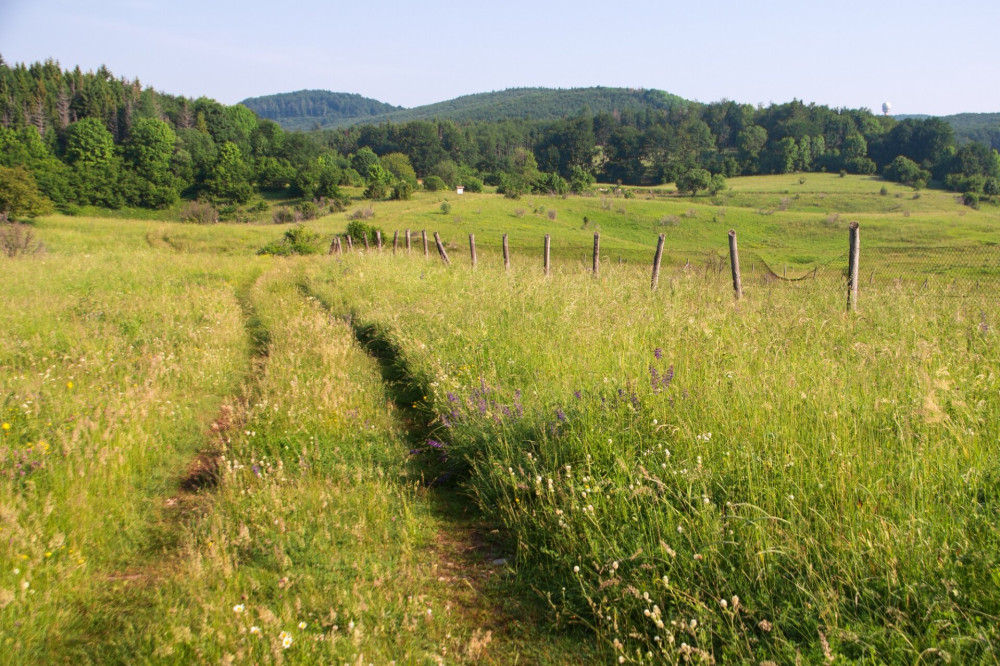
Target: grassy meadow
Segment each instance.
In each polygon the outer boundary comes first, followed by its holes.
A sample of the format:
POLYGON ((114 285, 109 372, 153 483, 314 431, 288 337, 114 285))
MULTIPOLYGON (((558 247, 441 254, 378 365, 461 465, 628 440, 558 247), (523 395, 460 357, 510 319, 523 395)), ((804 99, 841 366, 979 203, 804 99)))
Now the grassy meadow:
POLYGON ((1000 642, 1000 313, 993 298, 954 287, 961 279, 996 288, 998 207, 969 210, 944 191, 919 192, 868 178, 809 174, 737 179, 719 197, 677 197, 667 188, 510 200, 491 194, 418 193, 408 202, 375 202, 371 219, 391 244, 393 230, 416 230, 415 248, 325 255, 325 246, 349 221, 343 212, 306 223, 324 244, 320 255, 280 258, 255 254, 287 225, 187 225, 167 221, 55 216, 34 223, 45 253, 0 260, 5 283, 0 332, 0 663, 996 663, 1000 642), (848 315, 842 275, 850 220, 861 223, 862 305, 848 315), (735 302, 726 271, 717 269, 730 227, 739 231, 745 298, 735 302), (442 233, 453 263, 422 255, 420 229, 442 233), (649 291, 649 262, 659 232, 668 243, 659 288, 649 291), (588 273, 594 231, 600 231, 603 260, 598 278, 588 273), (552 233, 555 269, 541 275, 542 234, 552 233), (513 270, 504 273, 499 248, 503 232, 511 239, 513 270), (792 278, 816 269, 822 279, 770 280, 764 266, 792 278), (467 234, 476 233, 480 265, 470 268, 467 234))

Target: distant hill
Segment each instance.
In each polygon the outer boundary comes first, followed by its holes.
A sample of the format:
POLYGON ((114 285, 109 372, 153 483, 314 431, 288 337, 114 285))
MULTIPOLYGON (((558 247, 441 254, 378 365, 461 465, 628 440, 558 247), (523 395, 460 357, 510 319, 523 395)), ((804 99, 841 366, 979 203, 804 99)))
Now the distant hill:
POLYGON ((585 109, 595 113, 621 111, 627 109, 669 109, 693 103, 657 89, 638 89, 593 87, 568 89, 522 88, 463 96, 447 101, 406 109, 385 104, 355 95, 322 91, 304 91, 254 98, 241 102, 263 117, 270 118, 289 130, 343 127, 356 124, 387 122, 401 123, 414 120, 447 119, 458 121, 491 121, 509 119, 551 120, 575 115, 585 109), (357 104, 353 107, 347 105, 333 106, 346 97, 357 104))
MULTIPOLYGON (((952 126, 957 144, 963 144, 972 141, 982 143, 1000 151, 1000 113, 963 113, 940 117, 952 126)), ((933 116, 921 114, 894 115, 897 120, 910 119, 922 120, 933 116)))
POLYGON ((258 116, 272 120, 289 130, 308 130, 342 124, 345 119, 348 123, 369 122, 372 117, 404 109, 353 93, 338 93, 321 90, 302 90, 296 92, 284 93, 246 99, 239 103, 254 111, 258 116))
POLYGON ((995 149, 1000 149, 1000 113, 962 113, 942 118, 951 124, 955 132, 956 142, 960 144, 970 141, 975 141, 989 146, 995 149))

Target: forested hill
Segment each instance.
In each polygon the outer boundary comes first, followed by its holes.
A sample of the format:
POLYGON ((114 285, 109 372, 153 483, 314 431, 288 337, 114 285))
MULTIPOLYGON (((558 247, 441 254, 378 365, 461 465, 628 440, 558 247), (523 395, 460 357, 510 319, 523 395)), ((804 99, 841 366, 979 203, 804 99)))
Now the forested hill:
POLYGON ((260 117, 276 121, 287 130, 307 130, 353 123, 371 122, 374 117, 405 109, 352 93, 338 93, 321 90, 302 90, 300 91, 245 99, 240 103, 257 113, 260 117))
MULTIPOLYGON (((940 119, 948 123, 953 129, 956 142, 960 144, 971 142, 981 143, 996 149, 1000 149, 1000 113, 962 113, 946 116, 941 116, 940 119)), ((894 116, 898 120, 910 119, 924 120, 932 116, 911 114, 894 116)))
POLYGON ((274 120, 288 130, 304 130, 386 122, 402 123, 415 120, 496 121, 514 119, 553 120, 577 115, 586 109, 593 113, 614 113, 629 109, 673 110, 691 103, 682 98, 656 89, 645 90, 621 88, 593 87, 569 89, 521 88, 468 95, 437 103, 406 109, 395 107, 357 96, 321 91, 305 91, 247 99, 241 102, 263 117, 274 120), (342 97, 356 98, 368 102, 369 106, 358 105, 356 115, 343 112, 351 110, 347 106, 338 113, 328 113, 324 110, 328 100, 342 97), (386 107, 375 112, 375 105, 386 107))

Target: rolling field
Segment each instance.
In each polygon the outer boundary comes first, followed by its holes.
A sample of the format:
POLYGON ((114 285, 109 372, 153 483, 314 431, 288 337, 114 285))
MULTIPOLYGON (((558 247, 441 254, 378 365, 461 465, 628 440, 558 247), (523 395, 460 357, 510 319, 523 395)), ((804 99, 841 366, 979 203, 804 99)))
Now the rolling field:
POLYGON ((325 255, 325 246, 348 222, 342 213, 306 223, 323 240, 321 255, 280 258, 255 254, 289 227, 274 225, 185 225, 164 221, 53 217, 35 223, 46 253, 1 260, 5 283, 0 332, 0 663, 947 663, 996 663, 1000 640, 1000 312, 993 298, 955 292, 958 277, 996 288, 996 205, 970 210, 942 191, 913 191, 869 178, 810 175, 737 179, 715 200, 683 198, 655 189, 564 198, 419 193, 408 202, 375 202, 371 222, 391 241, 393 230, 439 231, 449 246, 451 267, 421 249, 325 255), (861 222, 863 279, 859 312, 845 313, 844 271, 849 220, 861 222), (715 269, 730 227, 739 231, 746 296, 735 302, 726 272, 715 269), (658 233, 666 234, 667 255, 657 291, 649 290, 649 264, 658 233), (541 237, 552 233, 556 264, 551 276, 541 275, 541 237), (588 273, 594 231, 600 231, 603 262, 597 279, 588 273), (514 268, 505 274, 498 249, 503 232, 510 236, 514 268), (822 280, 768 280, 765 265, 792 278, 816 269, 822 280), (475 232, 481 260, 470 269, 467 234, 475 232))

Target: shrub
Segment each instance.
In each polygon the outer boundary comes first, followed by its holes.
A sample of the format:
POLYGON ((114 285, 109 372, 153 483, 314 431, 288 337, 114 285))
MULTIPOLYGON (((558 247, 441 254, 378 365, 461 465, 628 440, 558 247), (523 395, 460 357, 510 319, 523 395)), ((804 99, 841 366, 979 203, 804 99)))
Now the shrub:
POLYGON ((297 217, 294 211, 283 205, 272 213, 272 221, 276 224, 287 224, 297 221, 297 217))
POLYGON ((680 220, 679 216, 675 215, 666 215, 661 217, 659 221, 659 225, 664 226, 677 226, 680 220))
POLYGON ((557 216, 557 211, 553 209, 549 209, 547 212, 548 219, 553 221, 556 220, 557 216))
POLYGON ((977 210, 979 209, 980 199, 979 194, 975 192, 969 191, 971 192, 965 192, 962 196, 962 203, 965 205, 977 210))
POLYGON ((399 179, 394 185, 391 194, 391 198, 394 200, 408 200, 412 197, 413 188, 412 184, 407 180, 399 179))
POLYGON ((371 219, 374 215, 373 207, 369 205, 363 208, 357 209, 351 212, 348 216, 348 220, 364 220, 371 219))
POLYGON ((889 192, 887 188, 885 186, 881 186, 879 194, 882 196, 887 196, 889 192))
POLYGON ((484 188, 484 184, 480 179, 473 177, 468 177, 464 179, 465 186, 465 190, 472 193, 482 193, 484 188))
POLYGON ((443 190, 447 188, 447 186, 443 179, 435 175, 431 175, 424 179, 423 186, 426 190, 431 192, 443 190))
POLYGON ((210 224, 219 222, 219 212, 211 203, 204 201, 191 201, 184 205, 180 212, 180 220, 183 222, 203 224, 210 224))
POLYGON ((320 252, 320 237, 318 233, 300 225, 286 230, 282 238, 267 245, 258 251, 258 255, 267 255, 282 256, 315 254, 320 252))
POLYGON ((526 210, 523 208, 515 208, 513 212, 515 216, 515 217, 519 218, 523 217, 526 213, 526 210))
POLYGON ((307 201, 301 203, 296 206, 296 210, 300 215, 300 219, 305 220, 312 220, 319 216, 319 210, 316 204, 311 201, 307 201))
POLYGON ((447 201, 443 201, 440 206, 440 210, 443 215, 448 215, 451 211, 451 204, 447 201))
POLYGON ((30 225, 21 223, 7 221, 6 213, 0 215, 4 219, 0 219, 0 252, 10 258, 26 255, 39 253, 44 251, 44 245, 35 239, 33 230, 30 225))
POLYGON ((377 241, 377 232, 381 232, 381 229, 359 220, 352 220, 347 224, 346 232, 355 242, 362 243, 364 238, 368 238, 370 244, 374 245, 377 241))

